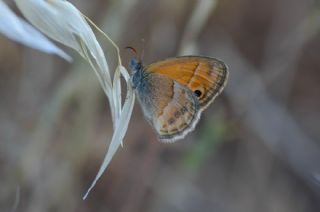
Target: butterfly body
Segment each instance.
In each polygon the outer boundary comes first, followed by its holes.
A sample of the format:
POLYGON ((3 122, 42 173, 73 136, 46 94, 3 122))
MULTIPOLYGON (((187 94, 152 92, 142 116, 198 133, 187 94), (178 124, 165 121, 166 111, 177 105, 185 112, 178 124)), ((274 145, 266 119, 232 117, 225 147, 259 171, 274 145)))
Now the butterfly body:
POLYGON ((141 62, 135 59, 131 59, 130 66, 132 73, 131 81, 146 118, 156 131, 161 141, 170 142, 183 138, 188 133, 193 130, 199 119, 202 112, 214 99, 222 90, 226 82, 227 76, 227 69, 223 62, 212 58, 193 56, 183 56, 169 59, 154 63, 144 67, 141 62))

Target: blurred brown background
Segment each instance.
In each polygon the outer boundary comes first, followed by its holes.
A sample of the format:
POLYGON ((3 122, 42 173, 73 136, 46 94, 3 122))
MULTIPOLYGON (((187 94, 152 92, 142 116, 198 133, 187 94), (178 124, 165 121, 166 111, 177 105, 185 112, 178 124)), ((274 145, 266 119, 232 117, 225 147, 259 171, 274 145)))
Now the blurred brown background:
MULTIPOLYGON (((74 62, 69 64, 59 58, 34 51, 12 42, 1 35, 0 42, 0 211, 25 211, 29 212, 58 211, 163 212, 198 211, 233 212, 320 212, 320 101, 319 97, 320 81, 320 23, 319 2, 310 0, 218 0, 161 0, 79 0, 72 3, 91 18, 123 48, 129 45, 141 50, 141 38, 145 40, 145 64, 180 54, 195 54, 216 57, 226 62, 230 69, 230 77, 226 90, 204 113, 195 131, 182 141, 170 145, 158 142, 151 128, 144 119, 140 109, 137 104, 125 139, 124 148, 118 151, 106 172, 86 201, 81 199, 97 172, 111 138, 112 126, 107 101, 92 70, 77 54, 66 49, 74 58, 74 62)), ((108 62, 113 68, 116 63, 114 50, 110 46, 104 45, 108 62)), ((122 50, 123 63, 127 64, 132 54, 122 50)), ((106 43, 103 37, 98 36, 101 43, 106 43)))

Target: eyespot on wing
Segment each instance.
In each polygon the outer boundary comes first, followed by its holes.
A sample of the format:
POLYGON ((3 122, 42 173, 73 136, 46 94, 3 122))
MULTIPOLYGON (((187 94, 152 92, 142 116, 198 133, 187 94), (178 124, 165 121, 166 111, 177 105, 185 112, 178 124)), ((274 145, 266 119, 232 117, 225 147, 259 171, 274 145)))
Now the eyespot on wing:
POLYGON ((228 76, 228 72, 227 67, 223 62, 217 59, 213 58, 197 56, 183 56, 181 57, 171 58, 151 64, 145 67, 146 72, 159 74, 164 75, 176 81, 190 89, 198 99, 200 104, 201 110, 203 110, 209 106, 213 101, 221 92, 224 88, 226 84, 228 76))

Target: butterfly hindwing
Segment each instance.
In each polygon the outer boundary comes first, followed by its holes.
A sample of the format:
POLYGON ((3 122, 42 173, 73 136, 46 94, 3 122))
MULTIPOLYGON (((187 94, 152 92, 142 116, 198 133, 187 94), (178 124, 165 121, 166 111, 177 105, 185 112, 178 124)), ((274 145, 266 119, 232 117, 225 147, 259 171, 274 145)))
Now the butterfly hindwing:
POLYGON ((160 140, 166 142, 173 141, 184 137, 187 133, 193 129, 199 118, 200 114, 200 108, 198 100, 191 90, 174 80, 162 75, 154 73, 150 73, 145 80, 145 83, 143 87, 137 89, 138 99, 140 100, 145 116, 154 128, 157 133, 160 140))

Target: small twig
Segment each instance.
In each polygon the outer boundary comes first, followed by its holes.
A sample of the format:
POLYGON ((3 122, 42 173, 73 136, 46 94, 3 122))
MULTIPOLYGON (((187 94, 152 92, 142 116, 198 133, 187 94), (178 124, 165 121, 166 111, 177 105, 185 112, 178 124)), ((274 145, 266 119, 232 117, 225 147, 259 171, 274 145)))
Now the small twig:
POLYGON ((117 52, 118 61, 118 65, 121 66, 122 64, 121 58, 120 55, 120 50, 119 48, 111 38, 104 32, 98 27, 96 25, 93 21, 83 14, 82 14, 89 23, 99 32, 109 41, 116 50, 117 52))

